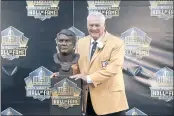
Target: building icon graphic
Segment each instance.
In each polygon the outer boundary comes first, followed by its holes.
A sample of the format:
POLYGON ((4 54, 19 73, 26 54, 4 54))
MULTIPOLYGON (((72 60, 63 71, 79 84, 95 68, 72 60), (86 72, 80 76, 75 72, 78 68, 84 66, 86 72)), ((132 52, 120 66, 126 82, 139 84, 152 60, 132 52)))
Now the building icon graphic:
POLYGON ((26 56, 27 44, 29 39, 28 38, 24 36, 24 34, 15 28, 11 26, 7 28, 1 32, 1 55, 4 59, 5 58, 9 60, 12 60, 16 58, 19 58, 21 56, 26 56))
POLYGON ((51 91, 52 95, 51 97, 52 99, 52 105, 58 105, 58 106, 66 109, 70 107, 73 107, 75 105, 80 105, 81 97, 81 89, 78 87, 77 86, 75 83, 66 78, 62 80, 56 84, 54 86, 51 91))
POLYGON ((50 19, 52 17, 57 17, 58 15, 59 6, 58 8, 59 2, 59 0, 28 0, 26 1, 27 5, 26 7, 27 11, 27 16, 31 16, 35 18, 36 19, 41 19, 39 20, 43 21, 47 19, 50 19))
POLYGON ((156 72, 150 80, 153 82, 152 86, 150 87, 151 93, 151 97, 157 98, 167 101, 167 102, 173 99, 173 70, 167 67, 165 67, 156 72))
POLYGON ((52 74, 53 73, 44 67, 42 66, 38 68, 29 74, 29 76, 24 79, 26 84, 26 96, 29 97, 34 97, 32 98, 37 99, 41 101, 42 101, 46 99, 49 99, 50 97, 51 92, 50 91, 51 87, 50 89, 51 85, 51 80, 50 78, 52 74))
POLYGON ((75 27, 73 26, 68 29, 72 31, 76 34, 77 39, 78 41, 81 37, 82 39, 85 35, 85 33, 84 33, 75 27))
POLYGON ((22 114, 14 109, 10 107, 1 112, 1 116, 22 116, 22 114))
POLYGON ((88 4, 88 8, 87 6, 88 10, 88 13, 94 12, 98 11, 96 12, 101 12, 104 16, 105 14, 106 19, 108 18, 112 18, 114 16, 119 16, 119 12, 120 8, 119 6, 120 4, 120 0, 114 0, 116 1, 112 0, 101 0, 103 1, 98 0, 94 0, 92 1, 88 0, 87 2, 88 4))
POLYGON ((161 0, 154 0, 152 1, 148 1, 150 2, 150 6, 149 7, 151 11, 150 13, 152 13, 149 15, 153 16, 166 20, 171 19, 169 18, 173 18, 173 1, 171 0, 166 1, 168 0, 165 1, 161 0))
POLYGON ((144 32, 136 27, 133 27, 131 28, 126 31, 122 33, 120 38, 123 40, 124 40, 125 44, 125 57, 127 58, 136 59, 140 59, 145 56, 149 56, 149 52, 150 48, 151 38, 148 37, 145 32, 144 32))
POLYGON ((146 114, 137 108, 135 107, 131 109, 126 112, 126 115, 129 116, 147 116, 147 114, 146 114))

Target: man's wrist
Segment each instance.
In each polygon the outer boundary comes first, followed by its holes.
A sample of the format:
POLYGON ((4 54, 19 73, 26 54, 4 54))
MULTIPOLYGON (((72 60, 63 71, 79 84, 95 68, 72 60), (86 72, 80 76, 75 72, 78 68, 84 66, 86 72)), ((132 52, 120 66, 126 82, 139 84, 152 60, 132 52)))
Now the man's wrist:
POLYGON ((87 79, 87 83, 93 83, 89 75, 86 76, 87 79))

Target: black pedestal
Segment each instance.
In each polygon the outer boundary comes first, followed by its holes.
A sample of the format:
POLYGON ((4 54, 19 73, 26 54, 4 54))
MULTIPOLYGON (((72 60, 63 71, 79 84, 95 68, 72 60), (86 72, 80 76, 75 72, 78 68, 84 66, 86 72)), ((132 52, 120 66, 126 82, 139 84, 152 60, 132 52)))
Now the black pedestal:
POLYGON ((68 116, 75 115, 82 115, 82 103, 81 92, 82 94, 81 87, 81 80, 76 80, 68 78, 73 74, 71 69, 69 72, 65 72, 60 69, 59 72, 59 77, 57 78, 52 78, 51 80, 52 88, 52 98, 50 100, 50 115, 64 115, 68 116), (57 92, 55 93, 58 94, 59 98, 52 99, 55 94, 53 92, 57 92), (73 106, 68 107, 71 103, 73 106), (56 105, 58 104, 61 105, 61 106, 56 105), (79 105, 76 104, 80 103, 79 104, 79 105), (73 105, 74 104, 76 105, 73 105))

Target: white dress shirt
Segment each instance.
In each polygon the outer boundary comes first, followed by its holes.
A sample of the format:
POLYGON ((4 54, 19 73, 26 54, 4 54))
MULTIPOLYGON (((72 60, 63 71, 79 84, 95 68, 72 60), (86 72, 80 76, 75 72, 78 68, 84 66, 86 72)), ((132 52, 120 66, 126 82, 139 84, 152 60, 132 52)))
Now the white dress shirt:
MULTIPOLYGON (((91 50, 92 52, 93 42, 96 41, 92 38, 91 37, 90 46, 89 59, 90 61, 91 50)), ((89 75, 87 75, 87 83, 92 83, 92 81, 89 75)), ((98 39, 97 38, 96 42, 100 42, 102 37, 105 35, 103 35, 98 39)))

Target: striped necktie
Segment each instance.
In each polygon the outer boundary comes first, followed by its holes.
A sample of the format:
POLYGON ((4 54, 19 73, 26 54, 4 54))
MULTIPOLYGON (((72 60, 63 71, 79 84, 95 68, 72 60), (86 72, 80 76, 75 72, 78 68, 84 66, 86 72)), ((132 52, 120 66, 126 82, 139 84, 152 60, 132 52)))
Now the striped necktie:
POLYGON ((93 44, 90 57, 90 61, 91 60, 94 53, 97 47, 97 42, 95 41, 91 43, 93 44))

